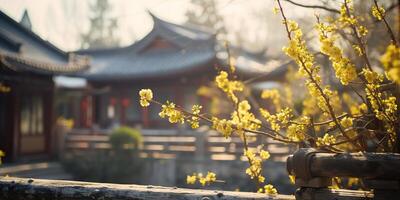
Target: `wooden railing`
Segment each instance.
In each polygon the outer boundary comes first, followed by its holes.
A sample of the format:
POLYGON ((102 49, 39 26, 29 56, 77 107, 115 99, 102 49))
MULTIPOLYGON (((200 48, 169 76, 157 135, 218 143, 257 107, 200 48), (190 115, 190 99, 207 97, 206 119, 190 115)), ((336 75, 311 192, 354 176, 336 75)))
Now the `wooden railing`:
MULTIPOLYGON (((141 130, 143 138, 143 144, 140 150, 141 157, 163 159, 187 158, 194 159, 219 160, 246 160, 243 156, 243 141, 237 136, 226 138, 213 131, 205 131, 199 132, 188 130, 183 131, 175 130, 141 130)), ((91 132, 76 129, 71 131, 66 135, 65 144, 66 151, 83 151, 91 149, 108 149, 111 147, 108 135, 105 131, 91 132)), ((274 141, 268 138, 255 135, 252 139, 248 140, 249 148, 256 148, 260 145, 264 145, 264 149, 268 150, 271 155, 271 160, 281 162, 285 162, 287 157, 293 152, 293 147, 287 145, 279 142, 274 141)))

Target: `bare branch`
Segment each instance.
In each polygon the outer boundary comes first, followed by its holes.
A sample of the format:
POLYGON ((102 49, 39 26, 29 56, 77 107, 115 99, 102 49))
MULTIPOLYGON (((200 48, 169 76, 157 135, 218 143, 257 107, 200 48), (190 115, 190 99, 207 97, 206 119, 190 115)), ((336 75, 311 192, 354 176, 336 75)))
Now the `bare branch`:
POLYGON ((331 12, 335 13, 340 14, 340 11, 336 9, 323 6, 319 5, 307 5, 298 3, 291 0, 283 0, 294 5, 306 8, 320 9, 331 12))

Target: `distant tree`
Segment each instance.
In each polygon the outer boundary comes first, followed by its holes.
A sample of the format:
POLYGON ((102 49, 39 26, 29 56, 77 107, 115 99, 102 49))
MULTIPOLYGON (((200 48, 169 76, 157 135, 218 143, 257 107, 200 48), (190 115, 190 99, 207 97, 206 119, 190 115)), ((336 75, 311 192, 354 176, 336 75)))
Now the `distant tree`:
POLYGON ((218 3, 214 0, 191 0, 191 3, 193 7, 186 12, 187 19, 187 23, 190 24, 199 25, 213 29, 216 33, 219 38, 225 38, 227 33, 225 26, 223 17, 222 17, 218 11, 217 4, 218 3))
POLYGON ((119 45, 119 39, 115 37, 114 32, 118 26, 117 19, 114 17, 109 16, 110 12, 112 8, 108 1, 109 0, 96 0, 95 4, 89 4, 92 15, 90 18, 90 27, 87 33, 81 34, 81 39, 82 43, 81 44, 82 48, 96 48, 113 47, 119 45))

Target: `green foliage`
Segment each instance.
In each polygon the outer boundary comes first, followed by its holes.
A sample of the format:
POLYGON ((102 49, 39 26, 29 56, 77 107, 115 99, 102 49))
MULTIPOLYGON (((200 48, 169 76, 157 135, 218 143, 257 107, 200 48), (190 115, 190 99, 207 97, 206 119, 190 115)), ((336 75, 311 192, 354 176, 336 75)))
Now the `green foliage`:
POLYGON ((110 143, 113 149, 118 150, 116 149, 129 148, 138 148, 142 141, 142 137, 139 131, 136 130, 129 127, 122 126, 114 130, 110 136, 110 143))
POLYGON ((111 149, 94 149, 81 152, 68 152, 64 158, 62 163, 66 171, 72 174, 76 180, 101 182, 124 183, 139 183, 143 177, 140 176, 144 165, 144 160, 140 158, 138 148, 142 140, 142 137, 139 131, 126 127, 121 127, 114 130, 110 137, 110 143, 112 147, 111 149))

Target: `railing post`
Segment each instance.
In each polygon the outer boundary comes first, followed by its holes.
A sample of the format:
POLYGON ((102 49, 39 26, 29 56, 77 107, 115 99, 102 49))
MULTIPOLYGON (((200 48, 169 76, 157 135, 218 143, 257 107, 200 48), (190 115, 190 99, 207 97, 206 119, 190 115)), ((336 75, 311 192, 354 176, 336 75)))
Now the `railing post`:
POLYGON ((198 132, 200 133, 196 133, 196 140, 195 145, 196 149, 195 154, 195 160, 199 162, 202 162, 206 160, 206 141, 208 137, 207 132, 198 132))
POLYGON ((296 184, 299 188, 296 193, 296 200, 327 199, 372 199, 376 200, 391 199, 397 199, 400 195, 400 187, 399 183, 400 179, 400 154, 392 153, 329 153, 323 152, 313 149, 302 148, 297 151, 287 159, 287 169, 290 174, 295 176, 296 184), (332 177, 353 177, 362 179, 365 186, 374 192, 364 191, 345 190, 341 191, 327 189, 331 184, 332 177), (354 194, 360 193, 359 196, 354 194))

